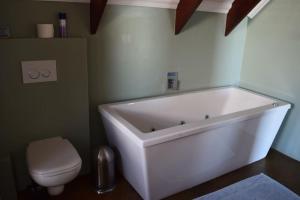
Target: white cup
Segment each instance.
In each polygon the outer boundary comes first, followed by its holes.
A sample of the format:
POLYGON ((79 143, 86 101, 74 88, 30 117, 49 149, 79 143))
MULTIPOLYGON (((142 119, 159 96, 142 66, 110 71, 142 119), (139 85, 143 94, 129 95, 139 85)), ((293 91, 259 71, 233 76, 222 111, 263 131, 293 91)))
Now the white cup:
POLYGON ((37 32, 38 38, 53 38, 54 36, 54 28, 53 24, 37 24, 37 32))

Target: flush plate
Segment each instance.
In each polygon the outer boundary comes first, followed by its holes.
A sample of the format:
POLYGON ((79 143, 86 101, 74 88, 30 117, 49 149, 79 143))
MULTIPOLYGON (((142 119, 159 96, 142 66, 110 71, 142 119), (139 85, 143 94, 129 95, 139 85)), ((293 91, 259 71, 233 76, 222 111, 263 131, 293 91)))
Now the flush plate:
POLYGON ((21 63, 22 67, 23 83, 33 83, 42 82, 57 81, 56 64, 56 60, 39 60, 35 61, 22 61, 21 63))

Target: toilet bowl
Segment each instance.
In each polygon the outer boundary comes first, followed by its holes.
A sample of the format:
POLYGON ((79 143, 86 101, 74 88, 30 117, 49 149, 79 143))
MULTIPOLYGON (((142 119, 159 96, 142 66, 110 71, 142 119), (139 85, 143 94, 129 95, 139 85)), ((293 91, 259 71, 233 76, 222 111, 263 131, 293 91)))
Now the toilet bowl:
POLYGON ((50 195, 58 195, 62 193, 64 189, 64 185, 69 182, 73 180, 78 174, 81 168, 82 161, 78 153, 71 143, 67 140, 60 137, 51 138, 32 142, 31 142, 27 149, 27 161, 29 173, 32 178, 35 182, 41 186, 46 187, 50 195))

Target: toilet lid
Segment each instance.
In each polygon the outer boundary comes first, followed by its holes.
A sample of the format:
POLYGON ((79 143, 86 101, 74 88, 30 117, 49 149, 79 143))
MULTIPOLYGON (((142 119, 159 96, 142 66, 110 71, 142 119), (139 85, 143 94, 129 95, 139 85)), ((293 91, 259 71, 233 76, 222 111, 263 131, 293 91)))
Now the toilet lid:
POLYGON ((81 164, 81 159, 76 150, 71 143, 67 140, 60 137, 54 137, 56 138, 51 138, 30 143, 27 149, 27 160, 29 171, 34 174, 40 175, 53 174, 59 173, 65 170, 73 168, 81 164))

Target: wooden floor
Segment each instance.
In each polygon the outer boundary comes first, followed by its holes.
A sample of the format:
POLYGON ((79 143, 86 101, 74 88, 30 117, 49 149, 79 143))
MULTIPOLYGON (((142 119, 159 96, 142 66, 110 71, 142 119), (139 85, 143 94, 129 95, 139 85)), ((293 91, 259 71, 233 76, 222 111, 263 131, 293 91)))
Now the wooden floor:
MULTIPOLYGON (((166 199, 173 200, 188 200, 217 190, 241 180, 256 175, 260 173, 264 173, 287 187, 291 190, 300 195, 300 162, 294 160, 272 149, 268 154, 267 158, 215 179, 169 197, 166 199)), ((121 200, 138 200, 142 199, 129 184, 127 181, 122 178, 118 178, 116 187, 114 191, 103 195, 97 195, 90 182, 90 176, 81 176, 66 186, 64 193, 62 195, 55 197, 49 197, 45 191, 38 195, 31 192, 29 190, 19 193, 19 199, 22 200, 44 199, 55 200, 121 200)))

